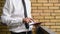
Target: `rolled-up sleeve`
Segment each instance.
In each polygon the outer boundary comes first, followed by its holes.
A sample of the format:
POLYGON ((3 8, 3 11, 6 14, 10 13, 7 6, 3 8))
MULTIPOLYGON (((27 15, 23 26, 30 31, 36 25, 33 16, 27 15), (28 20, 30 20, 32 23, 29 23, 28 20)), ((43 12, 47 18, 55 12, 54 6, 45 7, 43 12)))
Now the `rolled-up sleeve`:
POLYGON ((11 14, 13 10, 13 5, 12 0, 6 0, 6 2, 3 8, 3 13, 1 17, 2 23, 4 23, 8 25, 8 26, 15 25, 21 25, 21 24, 23 20, 24 19, 16 16, 17 17, 11 17, 12 15, 11 14))

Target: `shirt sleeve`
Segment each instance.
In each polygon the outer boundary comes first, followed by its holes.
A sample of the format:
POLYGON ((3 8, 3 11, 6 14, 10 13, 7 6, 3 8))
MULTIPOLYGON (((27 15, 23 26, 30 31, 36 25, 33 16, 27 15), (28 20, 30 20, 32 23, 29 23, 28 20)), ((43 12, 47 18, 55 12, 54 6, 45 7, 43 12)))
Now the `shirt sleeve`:
POLYGON ((25 0, 27 1, 26 4, 27 12, 28 18, 32 18, 31 11, 31 1, 29 0, 25 0))
POLYGON ((14 24, 15 25, 21 25, 22 21, 22 18, 16 16, 15 18, 13 17, 11 17, 11 13, 13 10, 13 5, 12 0, 6 0, 6 2, 3 8, 3 13, 1 17, 3 23, 8 24, 6 25, 10 26, 14 24))

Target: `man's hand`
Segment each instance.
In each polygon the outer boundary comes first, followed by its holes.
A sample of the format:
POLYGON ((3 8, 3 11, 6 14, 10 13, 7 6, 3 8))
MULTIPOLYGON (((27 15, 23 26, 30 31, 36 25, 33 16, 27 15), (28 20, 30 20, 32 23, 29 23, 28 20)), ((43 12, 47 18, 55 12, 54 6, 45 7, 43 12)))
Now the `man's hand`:
POLYGON ((31 22, 32 18, 25 18, 24 17, 23 22, 27 23, 31 22))

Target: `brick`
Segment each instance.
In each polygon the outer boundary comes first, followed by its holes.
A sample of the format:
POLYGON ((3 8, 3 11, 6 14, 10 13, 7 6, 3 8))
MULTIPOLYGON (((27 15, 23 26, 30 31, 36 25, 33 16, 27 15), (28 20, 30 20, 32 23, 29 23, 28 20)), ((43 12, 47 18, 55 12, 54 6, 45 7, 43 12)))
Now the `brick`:
POLYGON ((2 8, 4 5, 5 4, 1 4, 2 8))
POLYGON ((0 1, 0 3, 3 3, 4 5, 5 1, 0 1))
POLYGON ((48 9, 48 7, 38 7, 38 9, 48 9))
POLYGON ((3 7, 0 7, 1 10, 3 7))
POLYGON ((6 34, 11 34, 11 32, 6 32, 6 34))
POLYGON ((38 13, 43 13, 43 10, 38 10, 37 9, 38 13))
POLYGON ((34 0, 31 0, 32 3, 36 3, 38 1, 34 0))
POLYGON ((42 4, 40 3, 33 3, 32 6, 42 6, 42 4))
POLYGON ((32 10, 32 13, 37 13, 39 11, 37 10, 32 10))
POLYGON ((44 20, 45 23, 49 23, 51 21, 47 19, 44 20))
POLYGON ((42 13, 44 11, 42 10, 32 10, 32 13, 42 13))
POLYGON ((41 19, 42 20, 38 20, 41 22, 45 22, 45 20, 41 19))
POLYGON ((55 23, 60 22, 60 20, 58 19, 52 19, 49 21, 55 23))
POLYGON ((46 26, 55 26, 55 23, 45 23, 46 26))
POLYGON ((54 10, 55 13, 60 13, 60 10, 54 10))
POLYGON ((32 16, 36 16, 36 14, 32 13, 32 16))
POLYGON ((56 16, 56 14, 55 13, 51 13, 51 16, 56 16))
POLYGON ((40 14, 38 13, 32 13, 33 16, 37 17, 38 15, 38 18, 40 14))
POLYGON ((33 27, 32 32, 34 34, 36 33, 36 31, 35 27, 33 27))
POLYGON ((57 22, 56 25, 59 26, 60 26, 60 23, 57 22))
POLYGON ((0 17, 1 15, 3 13, 0 13, 0 17))
POLYGON ((60 16, 56 16, 56 19, 60 19, 60 16))
POLYGON ((55 32, 57 30, 52 28, 51 27, 51 31, 55 32))
POLYGON ((60 32, 57 31, 56 34, 60 34, 60 32))
POLYGON ((50 13, 40 13, 41 16, 50 16, 50 13))
POLYGON ((60 3, 58 4, 59 3, 55 3, 54 6, 60 6, 60 3))
POLYGON ((34 19, 41 19, 38 17, 34 17, 34 19))
POLYGON ((38 0, 38 3, 47 3, 49 1, 45 0, 38 0))
POLYGON ((1 9, 0 11, 1 13, 1 9))
POLYGON ((35 22, 39 22, 39 20, 38 19, 34 19, 35 22))
POLYGON ((60 13, 52 13, 52 16, 60 16, 60 13))
MULTIPOLYGON (((1 21, 0 19, 0 26, 2 22, 1 21)), ((0 18, 1 20, 1 16, 0 18)))
POLYGON ((39 21, 41 22, 48 23, 50 21, 48 20, 40 19, 39 21))
POLYGON ((44 10, 44 13, 53 13, 53 10, 44 10))
POLYGON ((49 26, 42 26, 48 28, 49 30, 50 26, 49 26))
POLYGON ((2 29, 2 31, 5 31, 6 32, 10 30, 6 29, 2 29))
POLYGON ((49 7, 49 9, 59 9, 59 7, 49 7))
POLYGON ((49 0, 49 3, 58 3, 58 0, 49 0))
POLYGON ((60 26, 51 26, 51 28, 58 28, 59 30, 60 26))
POLYGON ((42 16, 37 17, 40 19, 44 19, 44 17, 42 16))
POLYGON ((57 29, 55 30, 60 32, 60 29, 57 29))
POLYGON ((7 27, 5 26, 0 26, 1 29, 7 29, 7 27))
POLYGON ((53 6, 53 4, 51 3, 44 3, 43 6, 53 6))
POLYGON ((0 34, 6 34, 6 32, 0 32, 0 34))
POLYGON ((1 3, 0 5, 1 7, 1 3))
POLYGON ((54 16, 45 16, 45 19, 54 19, 54 16))
POLYGON ((32 9, 37 9, 37 7, 32 7, 32 9))
POLYGON ((45 24, 46 23, 42 23, 41 26, 44 26, 45 24))
POLYGON ((49 23, 51 21, 47 19, 40 18, 39 22, 40 20, 40 22, 49 23))

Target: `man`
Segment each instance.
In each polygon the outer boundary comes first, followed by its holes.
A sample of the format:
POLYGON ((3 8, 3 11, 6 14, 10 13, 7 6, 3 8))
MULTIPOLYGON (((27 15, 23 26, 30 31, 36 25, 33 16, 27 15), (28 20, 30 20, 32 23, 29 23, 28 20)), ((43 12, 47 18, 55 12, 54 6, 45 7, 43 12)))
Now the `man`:
POLYGON ((27 29, 26 28, 24 23, 30 23, 32 19, 31 14, 31 4, 30 0, 24 0, 26 5, 27 12, 27 16, 29 17, 25 18, 24 13, 24 8, 22 2, 22 0, 6 0, 6 2, 3 8, 3 13, 1 17, 3 23, 7 24, 8 28, 9 26, 9 31, 11 31, 11 34, 32 34, 31 30, 33 30, 31 28, 27 29))

